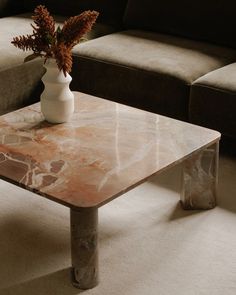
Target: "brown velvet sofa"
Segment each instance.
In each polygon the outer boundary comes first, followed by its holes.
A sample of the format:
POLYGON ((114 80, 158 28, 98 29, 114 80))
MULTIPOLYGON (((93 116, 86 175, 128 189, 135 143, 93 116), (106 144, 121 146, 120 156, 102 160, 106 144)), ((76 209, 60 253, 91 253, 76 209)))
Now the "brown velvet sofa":
MULTIPOLYGON (((45 4, 52 13, 65 16, 77 14, 86 9, 94 9, 100 12, 98 23, 88 37, 89 41, 85 42, 74 49, 73 54, 74 58, 71 88, 133 106, 218 130, 228 137, 236 139, 236 20, 235 16, 236 4, 234 0, 205 1, 201 0, 190 3, 188 0, 80 0, 52 0, 38 1, 22 0, 22 6, 17 1, 17 7, 11 5, 6 9, 1 7, 1 2, 10 2, 10 0, 0 1, 0 10, 4 11, 4 15, 10 15, 12 11, 20 13, 30 11, 38 4, 45 4)), ((41 86, 39 77, 44 71, 37 71, 35 81, 25 97, 21 102, 25 104, 39 97, 41 86)), ((0 19, 0 29, 2 20, 9 18, 16 23, 20 16, 12 16, 0 19)), ((13 51, 18 56, 17 63, 22 62, 22 53, 13 51)), ((30 23, 29 14, 24 14, 20 17, 30 23)), ((17 29, 17 34, 25 33, 26 27, 22 32, 20 25, 17 29)), ((58 22, 63 21, 63 17, 59 17, 58 22)), ((19 105, 13 103, 13 108, 19 105)))

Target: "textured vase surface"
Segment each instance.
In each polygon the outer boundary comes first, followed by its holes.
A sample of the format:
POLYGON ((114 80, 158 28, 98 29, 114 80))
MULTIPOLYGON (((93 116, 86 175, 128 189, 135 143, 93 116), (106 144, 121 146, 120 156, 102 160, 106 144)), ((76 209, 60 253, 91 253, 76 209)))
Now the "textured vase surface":
POLYGON ((74 95, 70 89, 69 86, 72 79, 70 75, 67 72, 65 77, 64 72, 59 70, 55 60, 53 59, 48 59, 45 64, 46 72, 42 78, 42 81, 45 87, 42 93, 40 98, 41 104, 41 111, 48 122, 53 123, 61 123, 68 122, 73 114, 74 110, 74 95))

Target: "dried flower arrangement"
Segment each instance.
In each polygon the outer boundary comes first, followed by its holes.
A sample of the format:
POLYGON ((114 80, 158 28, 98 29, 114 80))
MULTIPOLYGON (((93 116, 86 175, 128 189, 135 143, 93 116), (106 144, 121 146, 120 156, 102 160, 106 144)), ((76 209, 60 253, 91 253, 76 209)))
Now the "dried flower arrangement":
POLYGON ((12 44, 23 51, 32 50, 33 54, 28 57, 27 60, 40 56, 45 58, 45 62, 49 58, 55 58, 58 68, 63 71, 64 75, 72 70, 72 48, 80 42, 84 34, 90 31, 97 18, 99 13, 95 11, 85 11, 79 15, 71 17, 66 21, 64 23, 62 28, 56 26, 54 18, 50 14, 45 6, 40 5, 35 8, 32 18, 35 23, 30 25, 33 27, 33 34, 29 35, 28 34, 13 38, 12 44))

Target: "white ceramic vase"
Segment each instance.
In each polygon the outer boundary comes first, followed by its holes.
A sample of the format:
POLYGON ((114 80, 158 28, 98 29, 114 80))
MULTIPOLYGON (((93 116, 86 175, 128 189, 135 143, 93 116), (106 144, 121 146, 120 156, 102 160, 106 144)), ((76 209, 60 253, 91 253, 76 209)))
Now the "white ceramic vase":
POLYGON ((72 79, 68 72, 65 77, 64 72, 59 70, 57 65, 55 59, 48 59, 45 64, 46 72, 42 78, 42 83, 43 81, 45 87, 42 93, 40 98, 41 104, 41 111, 48 122, 53 123, 63 123, 69 121, 74 111, 74 95, 70 89, 69 85, 72 79))

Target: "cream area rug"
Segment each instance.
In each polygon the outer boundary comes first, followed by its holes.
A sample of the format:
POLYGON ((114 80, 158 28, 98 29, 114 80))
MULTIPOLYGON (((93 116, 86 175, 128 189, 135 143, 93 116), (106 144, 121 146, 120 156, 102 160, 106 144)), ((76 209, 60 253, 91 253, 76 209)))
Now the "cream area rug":
POLYGON ((215 209, 207 211, 183 211, 179 204, 180 178, 180 166, 173 168, 143 184, 110 203, 99 209, 99 216, 100 284, 94 289, 83 291, 73 288, 70 283, 70 242, 69 209, 29 192, 0 180, 1 203, 0 215, 0 295, 73 295, 77 294, 94 295, 236 295, 236 159, 223 156, 220 159, 219 192, 218 205, 215 209))

